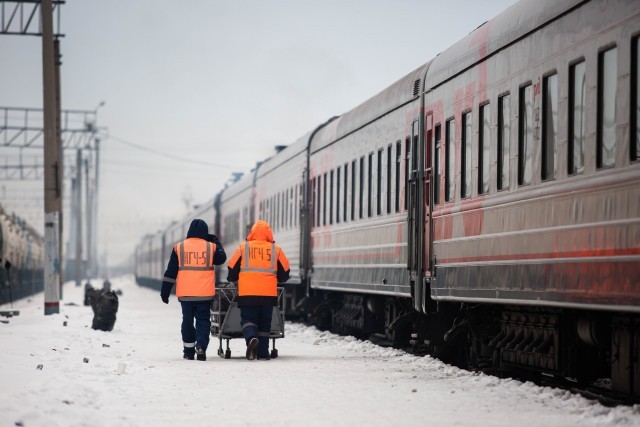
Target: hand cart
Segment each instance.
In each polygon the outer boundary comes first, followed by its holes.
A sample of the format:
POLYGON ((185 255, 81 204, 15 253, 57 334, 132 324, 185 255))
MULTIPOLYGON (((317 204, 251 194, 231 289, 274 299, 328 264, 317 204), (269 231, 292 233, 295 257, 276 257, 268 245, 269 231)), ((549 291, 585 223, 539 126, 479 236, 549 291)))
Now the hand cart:
MULTIPOLYGON (((212 302, 210 311, 211 321, 211 335, 219 338, 219 346, 217 354, 226 359, 230 359, 231 355, 231 351, 229 347, 229 340, 236 338, 244 338, 242 331, 240 309, 235 300, 237 296, 237 288, 234 284, 226 283, 222 283, 217 285, 215 298, 212 302), (223 350, 223 340, 226 340, 226 350, 223 350)), ((272 341, 272 348, 270 352, 270 357, 274 358, 278 357, 278 351, 275 347, 275 339, 284 338, 284 319, 285 307, 284 288, 278 286, 277 291, 277 305, 273 307, 272 323, 269 337, 272 341)))

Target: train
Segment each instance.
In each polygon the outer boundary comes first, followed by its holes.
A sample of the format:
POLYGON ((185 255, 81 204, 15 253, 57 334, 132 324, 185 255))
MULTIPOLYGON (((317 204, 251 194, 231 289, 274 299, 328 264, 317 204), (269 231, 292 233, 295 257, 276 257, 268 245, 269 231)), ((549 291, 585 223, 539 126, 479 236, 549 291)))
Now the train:
POLYGON ((0 304, 6 304, 33 294, 44 291, 44 240, 34 229, 23 220, 14 214, 8 214, 0 204, 0 304))
MULTIPOLYGON (((291 278, 285 286, 287 313, 325 329, 435 356, 458 365, 502 374, 523 373, 529 378, 554 377, 577 384, 601 383, 614 395, 638 402, 640 395, 640 6, 632 0, 522 0, 419 67, 347 113, 331 118, 229 183, 197 211, 163 231, 146 237, 136 249, 136 276, 139 283, 159 288, 173 243, 183 238, 191 218, 204 218, 229 252, 235 249, 256 219, 266 219, 291 262, 291 278)), ((217 281, 227 278, 224 265, 217 271, 217 281)))

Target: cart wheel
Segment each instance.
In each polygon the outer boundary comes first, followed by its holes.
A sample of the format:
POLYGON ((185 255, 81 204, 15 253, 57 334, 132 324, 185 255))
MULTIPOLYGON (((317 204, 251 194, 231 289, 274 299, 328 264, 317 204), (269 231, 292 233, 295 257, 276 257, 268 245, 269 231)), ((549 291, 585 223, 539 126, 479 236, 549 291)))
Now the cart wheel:
POLYGON ((278 350, 276 349, 272 349, 270 355, 271 358, 277 358, 278 356, 278 350))
POLYGON ((218 348, 217 352, 218 356, 222 357, 224 352, 223 353, 223 349, 222 348, 218 348))
POLYGON ((225 360, 226 359, 230 359, 231 355, 231 353, 230 349, 227 349, 224 355, 225 360))

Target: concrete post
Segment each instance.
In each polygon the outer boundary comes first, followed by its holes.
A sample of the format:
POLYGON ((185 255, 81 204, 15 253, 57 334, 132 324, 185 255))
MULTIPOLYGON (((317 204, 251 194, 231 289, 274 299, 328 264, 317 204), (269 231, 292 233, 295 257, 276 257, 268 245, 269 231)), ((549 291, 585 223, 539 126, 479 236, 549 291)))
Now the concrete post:
POLYGON ((44 315, 59 313, 60 299, 60 247, 59 224, 61 208, 61 191, 58 180, 58 174, 60 170, 57 135, 56 74, 56 60, 54 52, 53 35, 52 0, 42 0, 41 5, 43 72, 43 100, 44 122, 44 167, 45 231, 44 308, 44 315))

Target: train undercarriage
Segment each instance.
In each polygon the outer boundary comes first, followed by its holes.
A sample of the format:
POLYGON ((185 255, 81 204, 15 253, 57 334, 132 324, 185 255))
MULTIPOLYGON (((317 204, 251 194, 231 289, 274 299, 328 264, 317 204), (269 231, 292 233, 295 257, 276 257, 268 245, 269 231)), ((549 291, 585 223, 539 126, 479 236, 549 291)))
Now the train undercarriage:
POLYGON ((415 313, 411 298, 405 298, 319 291, 315 290, 310 296, 298 299, 298 307, 305 307, 306 311, 302 318, 319 328, 343 335, 352 335, 381 345, 404 349, 415 354, 429 354, 453 365, 494 375, 507 376, 538 382, 573 384, 577 390, 597 389, 617 402, 640 402, 640 317, 628 314, 527 306, 443 303, 430 302, 428 315, 415 313))

